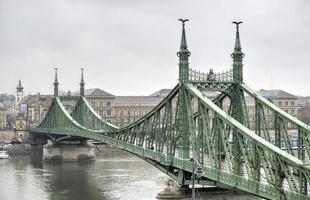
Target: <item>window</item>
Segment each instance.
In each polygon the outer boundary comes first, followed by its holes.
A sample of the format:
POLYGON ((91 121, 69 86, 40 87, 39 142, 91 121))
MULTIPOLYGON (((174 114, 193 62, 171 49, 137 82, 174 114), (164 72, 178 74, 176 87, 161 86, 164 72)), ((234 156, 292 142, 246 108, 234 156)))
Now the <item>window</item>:
POLYGON ((101 102, 103 101, 99 102, 99 106, 102 107, 103 107, 103 102, 101 102))
POLYGON ((294 106, 294 101, 292 101, 291 104, 291 106, 294 106))
POLYGON ((295 112, 295 110, 293 109, 291 109, 291 114, 294 114, 295 112))
POLYGON ((95 107, 96 105, 94 100, 92 103, 92 107, 95 107))
POLYGON ((292 140, 292 145, 293 147, 297 147, 298 145, 298 139, 294 138, 292 140))
POLYGON ((286 100, 285 105, 286 106, 288 106, 288 102, 286 100))
POLYGON ((286 112, 288 113, 288 110, 286 108, 285 111, 286 112))
POLYGON ((111 102, 108 101, 107 104, 107 106, 111 106, 111 102))
POLYGON ((281 101, 278 102, 280 107, 281 105, 282 107, 282 102, 281 101))
POLYGON ((285 146, 285 142, 282 138, 281 141, 281 146, 283 149, 286 145, 285 146))
POLYGON ((109 109, 107 112, 107 115, 111 115, 111 111, 109 109))

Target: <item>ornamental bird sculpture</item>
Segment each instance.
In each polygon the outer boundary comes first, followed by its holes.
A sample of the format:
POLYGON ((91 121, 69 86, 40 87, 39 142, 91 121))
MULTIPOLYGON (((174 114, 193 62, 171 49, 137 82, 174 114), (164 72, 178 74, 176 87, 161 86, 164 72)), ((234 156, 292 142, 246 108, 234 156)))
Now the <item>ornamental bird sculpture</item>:
POLYGON ((243 22, 241 21, 238 22, 236 21, 231 22, 237 25, 238 28, 239 24, 240 24, 243 22))
POLYGON ((177 19, 183 23, 181 24, 183 24, 188 21, 190 20, 188 19, 177 19))

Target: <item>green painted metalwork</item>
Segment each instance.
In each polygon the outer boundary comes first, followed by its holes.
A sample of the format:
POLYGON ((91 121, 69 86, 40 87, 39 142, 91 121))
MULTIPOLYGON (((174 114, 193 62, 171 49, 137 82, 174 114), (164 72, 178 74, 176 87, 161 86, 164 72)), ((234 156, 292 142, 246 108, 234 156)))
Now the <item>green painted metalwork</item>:
POLYGON ((100 130, 104 132, 110 132, 115 130, 119 128, 115 126, 101 118, 93 109, 90 105, 86 98, 82 95, 77 102, 75 109, 72 111, 71 116, 81 125, 92 130, 100 130))
POLYGON ((182 22, 182 32, 180 49, 177 55, 179 58, 179 81, 180 83, 184 83, 188 82, 189 78, 189 66, 188 59, 191 54, 189 50, 187 48, 187 44, 185 30, 185 22, 189 21, 187 20, 189 19, 180 19, 178 20, 182 22))
POLYGON ((234 51, 231 55, 231 56, 233 59, 233 80, 237 82, 243 82, 243 67, 242 60, 244 56, 243 52, 242 52, 240 39, 239 32, 239 24, 243 23, 241 22, 235 22, 235 21, 232 23, 236 24, 236 35, 234 51))
POLYGON ((55 74, 54 89, 54 95, 55 97, 58 96, 59 93, 58 88, 59 83, 58 82, 58 78, 57 74, 58 68, 54 68, 55 70, 55 74))
MULTIPOLYGON (((90 106, 84 96, 84 83, 81 88, 81 96, 78 101, 75 109, 70 116, 61 103, 61 98, 56 95, 49 111, 40 125, 30 130, 33 134, 43 134, 55 139, 54 136, 87 138, 104 142, 132 153, 148 162, 168 175, 181 185, 191 185, 192 164, 190 158, 197 160, 202 167, 204 172, 199 183, 235 189, 268 199, 310 199, 307 195, 310 178, 310 166, 307 162, 310 157, 310 127, 277 107, 273 103, 256 93, 243 82, 242 61, 244 55, 241 50, 239 31, 239 22, 235 22, 237 27, 234 51, 232 55, 233 61, 233 68, 232 77, 230 71, 215 74, 211 69, 207 74, 190 69, 188 59, 190 53, 187 47, 185 32, 185 20, 181 20, 182 24, 182 32, 180 49, 178 53, 179 61, 179 82, 167 97, 142 118, 125 127, 118 128, 101 119, 90 106), (246 94, 255 101, 254 127, 251 127, 245 99, 246 94), (298 147, 294 150, 290 128, 294 128, 298 133, 298 147), (203 93, 205 91, 216 91, 220 93, 212 100, 208 99, 203 93)), ((80 83, 85 82, 82 74, 80 83)))
POLYGON ((80 89, 80 96, 84 96, 85 94, 84 87, 85 85, 83 72, 84 70, 84 68, 81 68, 81 74, 80 89))

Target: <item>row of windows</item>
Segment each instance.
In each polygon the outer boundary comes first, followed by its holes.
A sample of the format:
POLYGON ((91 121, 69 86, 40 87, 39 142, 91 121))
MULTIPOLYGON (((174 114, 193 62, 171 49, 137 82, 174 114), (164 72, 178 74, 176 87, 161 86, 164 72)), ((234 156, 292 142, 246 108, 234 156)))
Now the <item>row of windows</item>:
MULTIPOLYGON (((280 105, 281 107, 283 102, 284 104, 282 105, 288 106, 289 106, 289 102, 287 101, 284 102, 280 101, 278 103, 279 107, 280 105)), ((292 106, 296 105, 295 104, 294 101, 291 101, 290 104, 292 106)))
MULTIPOLYGON (((128 111, 124 110, 121 110, 123 111, 115 111, 115 114, 118 115, 139 116, 147 114, 149 112, 146 110, 138 110, 140 111, 135 110, 131 111, 127 110, 128 111)), ((110 116, 112 115, 112 111, 110 110, 105 111, 107 112, 100 110, 94 110, 101 116, 105 115, 110 116)))
MULTIPOLYGON (((292 138, 291 137, 290 142, 292 146, 293 147, 297 147, 298 145, 298 138, 292 138)), ((281 148, 285 148, 286 147, 286 143, 285 143, 284 139, 281 139, 281 148)), ((275 139, 271 139, 271 142, 274 146, 275 144, 275 139)))
MULTIPOLYGON (((267 125, 267 129, 272 130, 270 129, 274 129, 274 121, 269 119, 267 119, 266 124, 267 125)), ((295 126, 290 123, 286 123, 285 126, 286 128, 290 129, 294 129, 297 127, 295 126)), ((250 130, 251 129, 253 129, 254 131, 255 127, 255 121, 253 120, 254 121, 249 121, 250 130)))
MULTIPOLYGON (((92 107, 97 107, 95 106, 103 107, 104 106, 104 102, 103 101, 97 102, 99 101, 92 101, 91 103, 92 107)), ((107 101, 109 102, 106 102, 106 106, 109 107, 111 106, 111 102, 107 101)))
POLYGON ((115 111, 115 114, 118 115, 126 115, 124 114, 130 115, 134 115, 132 116, 138 115, 142 115, 147 114, 148 110, 122 110, 120 111, 115 111))
MULTIPOLYGON (((295 114, 295 109, 294 108, 292 109, 284 109, 284 111, 291 114, 295 114)), ((254 115, 255 113, 255 109, 247 109, 248 114, 250 115, 254 115)), ((271 114, 273 113, 269 110, 265 111, 265 114, 271 114)))
POLYGON ((98 111, 97 109, 96 111, 100 116, 104 116, 105 115, 110 116, 112 114, 110 110, 108 110, 105 112, 101 110, 98 111))

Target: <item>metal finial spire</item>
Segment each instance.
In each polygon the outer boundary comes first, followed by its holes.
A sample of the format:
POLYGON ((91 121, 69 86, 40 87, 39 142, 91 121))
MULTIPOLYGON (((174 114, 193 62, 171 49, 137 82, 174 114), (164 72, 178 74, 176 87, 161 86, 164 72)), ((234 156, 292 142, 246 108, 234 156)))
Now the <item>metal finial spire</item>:
POLYGON ((56 68, 58 67, 54 68, 55 72, 55 76, 54 89, 54 95, 55 97, 58 96, 58 84, 59 86, 57 72, 58 72, 58 68, 56 68))
POLYGON ((85 85, 83 72, 84 70, 84 68, 79 69, 81 70, 81 75, 80 90, 80 96, 84 96, 85 94, 84 87, 85 85))
POLYGON ((81 72, 81 83, 84 83, 84 78, 83 74, 84 68, 80 68, 81 72))
POLYGON ((182 83, 188 82, 189 77, 189 66, 188 59, 191 54, 189 50, 187 48, 187 44, 185 30, 185 22, 190 21, 187 19, 180 19, 178 20, 182 22, 182 32, 180 49, 177 54, 177 55, 179 58, 179 81, 182 83))
POLYGON ((231 55, 231 56, 233 59, 233 80, 239 82, 243 82, 243 63, 242 63, 244 55, 241 49, 241 45, 239 33, 239 24, 243 23, 241 21, 237 22, 237 21, 232 22, 232 23, 236 25, 236 33, 235 42, 234 51, 231 55))
POLYGON ((189 21, 189 19, 177 19, 182 22, 182 32, 181 43, 180 48, 183 49, 187 49, 186 35, 185 32, 185 22, 189 21))
POLYGON ((237 51, 241 51, 241 46, 239 32, 239 24, 240 24, 243 22, 241 21, 238 22, 234 21, 231 23, 236 24, 236 34, 235 45, 234 50, 237 51))
POLYGON ((54 68, 55 72, 55 83, 59 81, 58 80, 57 72, 59 68, 56 67, 54 68))

